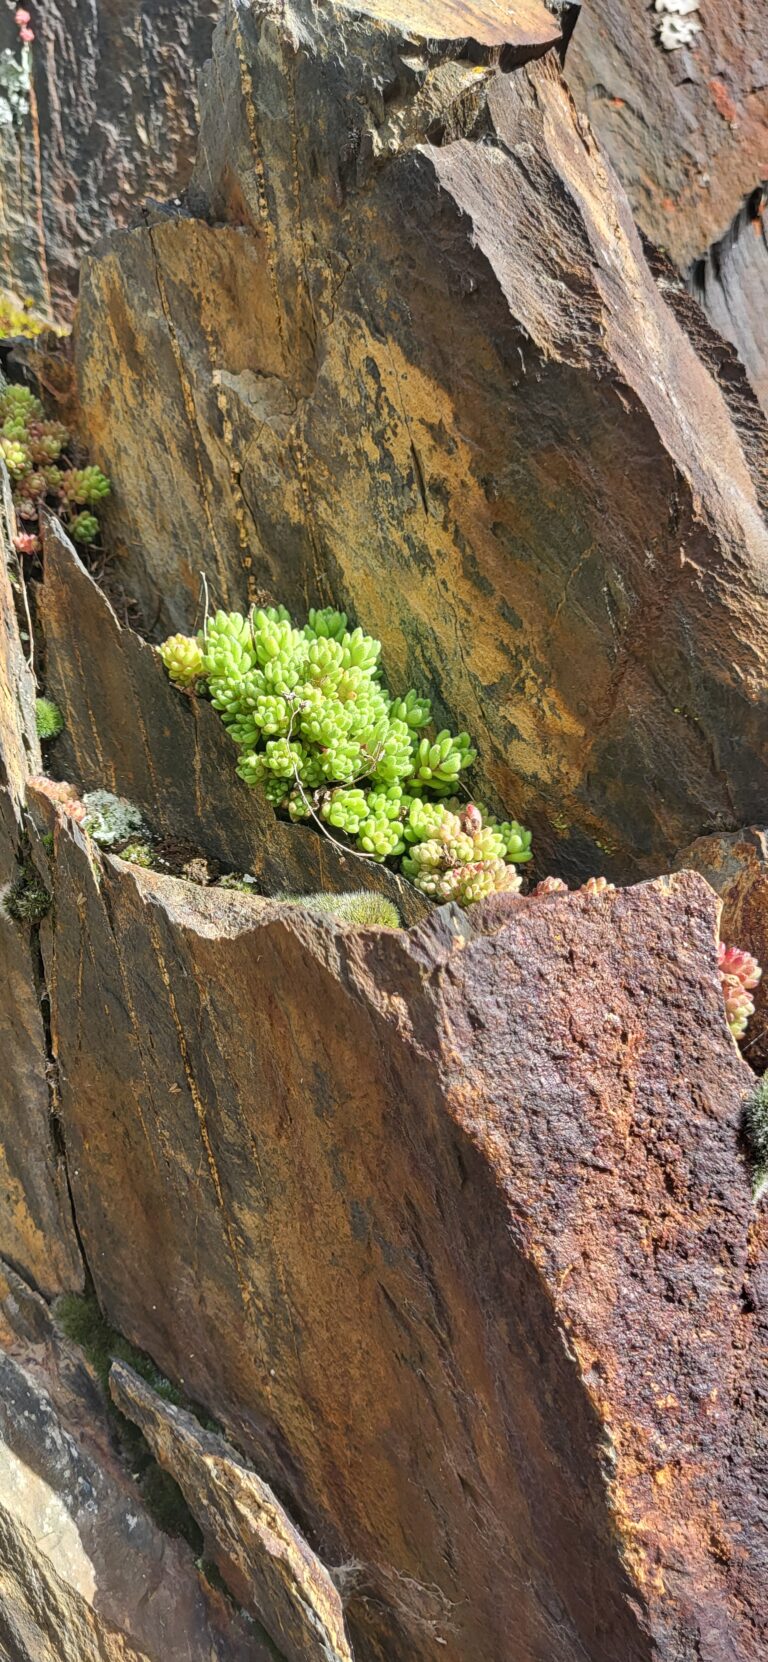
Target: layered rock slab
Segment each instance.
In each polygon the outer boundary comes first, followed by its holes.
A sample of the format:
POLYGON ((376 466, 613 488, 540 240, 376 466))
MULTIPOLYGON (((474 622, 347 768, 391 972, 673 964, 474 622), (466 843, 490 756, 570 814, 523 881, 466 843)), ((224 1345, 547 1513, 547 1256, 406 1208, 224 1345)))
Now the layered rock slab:
POLYGON ((741 1302, 751 1212, 749 1183, 737 1140, 742 1101, 751 1079, 726 1030, 715 964, 716 901, 695 876, 606 896, 556 897, 478 908, 479 934, 447 909, 411 933, 347 932, 292 908, 264 907, 106 860, 94 869, 78 829, 60 825, 55 858, 56 952, 51 972, 54 1043, 62 1065, 64 1123, 79 1225, 99 1296, 113 1322, 213 1413, 282 1498, 325 1564, 357 1562, 347 1613, 352 1640, 365 1657, 501 1662, 684 1658, 695 1645, 705 1662, 757 1657, 764 1642, 754 1483, 738 1445, 737 1380, 753 1331, 741 1302))
POLYGON ((651 240, 669 251, 681 271, 726 232, 738 204, 768 173, 768 64, 765 51, 765 17, 762 0, 746 0, 736 9, 725 0, 707 0, 695 15, 702 28, 687 48, 667 53, 658 40, 665 7, 638 7, 629 0, 590 0, 582 8, 567 54, 567 76, 576 100, 589 117, 603 147, 618 172, 640 225, 651 240))
POLYGON ((288 1662, 354 1662, 346 1636, 341 1598, 326 1569, 307 1546, 272 1491, 224 1438, 203 1429, 192 1414, 166 1403, 128 1366, 117 1361, 110 1370, 109 1389, 118 1408, 139 1427, 159 1461, 178 1483, 215 1552, 221 1572, 244 1604, 254 1609, 288 1662))
MULTIPOLYGON (((543 857, 577 873, 654 874, 695 834, 751 820, 767 790, 765 640, 768 540, 750 460, 719 386, 662 300, 642 255, 625 197, 568 98, 554 53, 516 67, 475 35, 430 45, 402 8, 398 24, 340 3, 319 11, 303 0, 283 11, 268 2, 226 10, 203 91, 201 146, 189 202, 194 214, 165 215, 106 244, 84 269, 78 352, 84 436, 116 483, 111 535, 150 620, 188 627, 205 568, 216 603, 241 604, 264 587, 297 609, 331 598, 382 639, 391 684, 418 684, 434 695, 439 715, 484 736, 482 769, 499 802, 535 827, 543 857)), ((753 446, 768 456, 765 426, 757 412, 753 446)))

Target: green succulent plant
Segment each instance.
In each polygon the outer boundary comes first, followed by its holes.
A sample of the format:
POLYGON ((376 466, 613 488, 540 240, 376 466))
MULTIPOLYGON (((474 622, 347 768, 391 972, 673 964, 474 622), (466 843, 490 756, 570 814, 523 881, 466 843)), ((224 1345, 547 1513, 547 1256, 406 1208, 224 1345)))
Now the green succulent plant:
POLYGON ((496 890, 513 890, 521 886, 513 867, 531 859, 531 835, 515 821, 498 822, 483 809, 462 806, 455 794, 477 757, 468 734, 432 730, 431 702, 413 690, 394 700, 380 677, 380 642, 349 626, 346 614, 329 608, 311 610, 304 628, 295 627, 286 608, 277 606, 248 614, 217 612, 195 638, 174 634, 158 649, 170 677, 178 686, 206 693, 237 746, 237 772, 249 786, 262 789, 272 806, 295 820, 312 820, 347 837, 361 853, 377 861, 403 861, 402 870, 425 894, 466 904, 496 890), (438 843, 423 855, 416 852, 419 843, 438 843))
POLYGON ((67 462, 66 453, 72 439, 69 429, 61 422, 47 419, 41 400, 23 384, 8 384, 0 375, 0 460, 4 461, 11 479, 15 512, 21 523, 15 541, 16 553, 35 556, 41 550, 37 527, 40 508, 46 503, 56 508, 74 539, 85 546, 95 542, 99 532, 99 522, 93 509, 99 509, 110 489, 109 481, 97 466, 74 468, 67 462))
POLYGON ((151 845, 146 842, 136 841, 127 844, 120 849, 120 859, 144 868, 151 868, 154 863, 155 855, 151 845))
POLYGON ((36 725, 39 738, 44 741, 56 738, 64 728, 64 719, 57 705, 50 699, 43 697, 38 697, 35 702, 36 725))

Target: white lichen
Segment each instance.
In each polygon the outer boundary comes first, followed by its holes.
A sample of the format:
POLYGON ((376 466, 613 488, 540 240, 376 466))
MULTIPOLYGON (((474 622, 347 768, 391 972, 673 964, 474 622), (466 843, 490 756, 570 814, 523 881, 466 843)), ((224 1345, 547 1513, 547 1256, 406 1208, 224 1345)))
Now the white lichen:
POLYGON ((657 30, 658 41, 664 50, 672 51, 688 45, 702 29, 702 23, 698 13, 699 0, 655 0, 655 11, 660 14, 657 30))
POLYGON ((85 812, 82 822, 83 828, 101 846, 108 847, 124 842, 147 830, 140 810, 129 801, 105 790, 98 789, 86 794, 82 799, 85 812))
POLYGON ((12 126, 14 122, 22 119, 29 113, 29 91, 31 83, 31 57, 28 45, 23 45, 18 59, 10 49, 5 49, 0 55, 0 126, 12 126))

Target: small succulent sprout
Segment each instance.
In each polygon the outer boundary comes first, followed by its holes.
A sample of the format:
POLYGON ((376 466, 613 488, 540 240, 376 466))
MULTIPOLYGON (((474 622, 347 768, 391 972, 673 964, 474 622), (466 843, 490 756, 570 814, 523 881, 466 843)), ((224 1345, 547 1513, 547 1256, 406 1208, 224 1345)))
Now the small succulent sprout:
POLYGON ((127 842, 147 830, 140 810, 129 801, 105 790, 98 789, 84 795, 82 799, 84 814, 82 821, 83 828, 100 846, 109 847, 127 842))
POLYGON ((39 738, 44 741, 54 739, 62 732, 64 725, 64 719, 57 705, 51 699, 44 697, 37 697, 35 703, 36 726, 39 738))
POLYGON ((88 512, 81 512, 73 517, 69 523, 69 530, 73 539, 86 547, 95 541, 99 531, 99 523, 95 516, 88 512))
POLYGON ((23 477, 29 467, 30 459, 29 453, 24 444, 16 440, 0 435, 0 458, 4 461, 9 474, 12 481, 18 481, 23 477))
POLYGON ((127 862, 145 868, 151 868, 154 863, 154 853, 151 845, 146 842, 137 841, 126 844, 120 851, 119 858, 127 862))
POLYGON ((615 885, 611 883, 603 876, 592 876, 581 887, 579 892, 595 894, 599 894, 609 892, 615 892, 615 885))
POLYGON ((36 534, 27 532, 18 532, 14 540, 14 548, 19 555, 33 556, 39 553, 41 548, 40 538, 36 534))
POLYGON ((533 889, 531 892, 534 897, 539 897, 555 893, 568 893, 568 885, 561 879, 555 876, 550 875, 541 880, 533 889))
POLYGON ((6 913, 15 921, 22 924, 40 922, 49 912, 51 904, 51 896, 32 866, 25 866, 18 878, 6 889, 2 899, 6 913))
POLYGON ((179 633, 170 637, 157 649, 171 681, 179 687, 190 687, 204 674, 204 656, 203 651, 197 639, 179 633))
POLYGON ((752 993, 761 979, 762 969, 753 955, 746 951, 720 942, 718 948, 718 963, 728 1025, 735 1040, 743 1038, 749 1020, 755 1009, 752 993))
POLYGON ((371 891, 362 890, 344 894, 316 893, 300 896, 287 895, 280 897, 285 903, 301 907, 317 913, 324 914, 349 927, 398 929, 401 925, 400 915, 395 905, 384 896, 371 891))
POLYGON ((744 1107, 744 1133, 751 1165, 753 1197, 756 1203, 768 1189, 768 1073, 760 1079, 744 1107))
POLYGON ((44 416, 43 406, 38 398, 25 386, 15 383, 4 386, 0 392, 0 419, 16 418, 21 419, 26 423, 44 416))

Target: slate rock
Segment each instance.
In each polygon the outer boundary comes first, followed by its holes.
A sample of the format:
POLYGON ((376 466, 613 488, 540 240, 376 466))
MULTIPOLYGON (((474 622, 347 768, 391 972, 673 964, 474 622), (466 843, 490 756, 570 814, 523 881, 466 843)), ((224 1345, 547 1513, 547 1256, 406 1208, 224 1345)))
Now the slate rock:
POLYGON ((112 1322, 211 1413, 275 1491, 323 1563, 358 1566, 345 1602, 351 1642, 366 1659, 507 1662, 646 1659, 756 1662, 766 1639, 759 1519, 759 1469, 738 1382, 764 1368, 742 1302, 753 1210, 739 1135, 742 1104, 753 1079, 727 1032, 715 958, 716 898, 693 874, 621 892, 520 901, 459 935, 442 911, 411 932, 355 932, 278 904, 265 907, 106 859, 95 871, 78 827, 62 825, 57 839, 54 1033, 63 1079, 62 1113, 78 1224, 99 1297, 112 1322))
POLYGON ((128 1365, 115 1361, 110 1372, 110 1390, 117 1407, 140 1428, 161 1465, 173 1475, 217 1555, 221 1572, 245 1605, 252 1607, 288 1662, 352 1662, 339 1595, 328 1572, 305 1543, 272 1491, 223 1438, 202 1428, 191 1413, 167 1403, 128 1365))
MULTIPOLYGON (((116 0, 48 0, 33 9, 32 83, 28 111, 14 122, 0 125, 0 177, 4 206, 0 237, 4 284, 22 297, 30 297, 46 316, 70 321, 82 257, 109 227, 127 222, 140 211, 147 196, 177 195, 187 183, 193 160, 197 127, 196 73, 209 54, 217 0, 116 0)), ((11 7, 0 14, 0 47, 19 61, 19 38, 11 7)))
POLYGON ((129 583, 158 629, 191 626, 204 570, 215 604, 241 604, 265 590, 296 610, 333 599, 383 641, 383 667, 394 688, 417 684, 434 698, 439 717, 479 736, 483 790, 534 829, 544 870, 655 876, 692 837, 756 818, 768 786, 765 746, 768 534, 760 503, 768 444, 760 410, 750 411, 750 444, 733 418, 721 381, 694 348, 647 266, 625 196, 563 84, 557 51, 515 47, 516 7, 508 16, 509 53, 487 44, 499 24, 499 8, 479 6, 454 40, 426 40, 405 4, 317 7, 298 0, 286 10, 257 2, 224 9, 202 90, 200 151, 185 208, 108 239, 84 266, 77 349, 83 437, 115 482, 107 532, 129 583))

